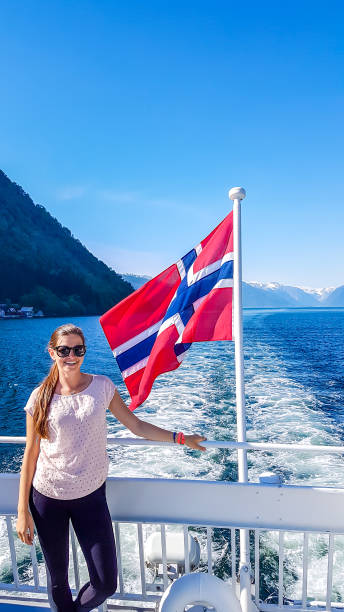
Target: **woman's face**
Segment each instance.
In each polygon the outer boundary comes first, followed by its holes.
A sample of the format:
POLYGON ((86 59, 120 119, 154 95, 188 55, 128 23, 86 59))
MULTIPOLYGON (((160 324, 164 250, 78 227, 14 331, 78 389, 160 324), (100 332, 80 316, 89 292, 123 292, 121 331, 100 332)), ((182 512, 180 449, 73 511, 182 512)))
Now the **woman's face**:
MULTIPOLYGON (((70 351, 69 355, 63 357, 59 356, 55 349, 49 348, 49 353, 51 357, 56 363, 60 372, 66 373, 79 370, 84 360, 84 356, 79 357, 75 354, 74 350, 70 351)), ((67 347, 72 348, 83 345, 83 340, 79 335, 75 334, 69 334, 65 335, 61 335, 58 340, 56 347, 67 347)))

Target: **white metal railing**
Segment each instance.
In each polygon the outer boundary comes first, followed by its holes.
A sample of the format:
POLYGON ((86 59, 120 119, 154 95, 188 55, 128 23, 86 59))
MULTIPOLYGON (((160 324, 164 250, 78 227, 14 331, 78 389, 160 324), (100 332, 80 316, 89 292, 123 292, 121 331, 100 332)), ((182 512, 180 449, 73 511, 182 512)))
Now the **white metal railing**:
MULTIPOLYGON (((123 567, 123 555, 128 554, 128 547, 123 540, 123 533, 126 523, 113 522, 117 549, 119 581, 118 591, 108 602, 108 609, 121 602, 144 602, 152 605, 156 603, 170 582, 168 574, 168 560, 166 556, 166 535, 171 529, 175 530, 175 526, 163 524, 159 526, 140 523, 135 524, 137 536, 137 554, 138 568, 135 590, 129 582, 133 579, 123 567), (148 528, 160 532, 163 559, 162 568, 162 584, 152 588, 152 577, 149 578, 144 555, 144 543, 148 528)), ((199 539, 202 551, 200 570, 223 577, 219 566, 227 565, 226 579, 231 581, 235 589, 238 583, 239 527, 233 527, 229 530, 206 526, 203 531, 197 526, 185 524, 179 526, 187 536, 190 532, 199 539), (228 537, 227 546, 220 551, 216 549, 216 536, 222 535, 223 542, 228 537)), ((251 555, 253 560, 252 585, 252 593, 254 602, 259 609, 266 612, 270 610, 290 608, 292 602, 285 596, 286 590, 284 576, 285 552, 285 540, 288 532, 282 530, 278 532, 278 560, 276 581, 271 584, 270 594, 262 593, 260 578, 268 569, 261 567, 262 535, 270 535, 268 530, 250 529, 251 555)), ((322 601, 311 602, 308 594, 307 579, 309 567, 308 545, 309 533, 303 533, 302 560, 302 574, 301 578, 302 592, 301 599, 293 602, 299 610, 306 612, 310 605, 313 610, 340 608, 344 605, 331 600, 335 543, 336 534, 322 534, 327 540, 327 574, 325 578, 326 587, 323 593, 322 601)), ((47 593, 47 588, 39 583, 39 570, 35 547, 30 547, 32 565, 33 585, 19 579, 13 535, 12 517, 6 516, 8 539, 14 580, 12 584, 0 582, 0 590, 25 594, 32 593, 47 593)), ((75 585, 71 592, 76 595, 80 587, 79 557, 75 546, 72 566, 75 585)), ((188 546, 184 545, 185 573, 190 573, 188 546)), ((72 548, 75 536, 71 527, 72 548)), ((186 545, 189 538, 183 538, 186 545)))
MULTIPOLYGON (((119 582, 117 594, 102 608, 111 610, 114 602, 140 602, 152 606, 157 602, 169 583, 166 535, 170 530, 182 529, 184 536, 185 573, 190 572, 188 534, 193 533, 200 539, 202 554, 201 571, 207 571, 230 580, 237 586, 239 573, 239 529, 247 529, 250 535, 250 552, 252 567, 252 596, 257 607, 263 611, 289 608, 291 604, 302 610, 339 608, 344 606, 332 598, 336 552, 343 544, 338 541, 344 537, 344 490, 328 487, 308 487, 249 483, 236 483, 167 479, 114 478, 110 476, 107 480, 107 499, 113 523, 117 550, 119 582), (309 556, 310 538, 316 533, 323 540, 327 562, 322 595, 317 601, 310 591, 309 576, 309 556), (292 602, 287 597, 285 574, 288 562, 288 539, 296 533, 303 541, 298 550, 300 599, 292 602), (161 584, 153 586, 145 562, 145 542, 148 532, 154 529, 160 532, 162 553, 161 584), (130 582, 125 561, 128 555, 128 543, 122 534, 129 525, 135 529, 135 552, 138 570, 134 587, 130 582), (271 590, 268 594, 264 581, 268 570, 264 557, 270 545, 275 561, 274 576, 269 576, 271 590), (222 543, 219 550, 219 538, 222 543)), ((15 545, 28 548, 17 539, 12 523, 16 516, 19 481, 18 474, 0 474, 0 519, 6 526, 8 545, 8 555, 13 575, 12 583, 0 582, 0 591, 36 594, 46 594, 50 590, 39 579, 42 563, 38 563, 35 546, 30 547, 31 577, 30 584, 20 578, 15 545)), ((222 442, 206 442, 207 447, 258 450, 286 449, 308 451, 344 453, 344 447, 316 447, 307 445, 222 442)), ((79 591, 81 582, 79 552, 72 526, 70 531, 74 584, 73 595, 79 591)), ((146 440, 109 437, 108 444, 169 445, 146 440)), ((25 438, 1 436, 0 443, 25 443, 25 438)))
MULTIPOLYGON (((211 441, 209 440, 201 443, 207 448, 217 448, 237 450, 242 449, 246 450, 277 451, 282 450, 306 452, 321 454, 344 454, 344 446, 326 445, 316 445, 293 443, 288 444, 284 443, 269 443, 247 442, 223 441, 211 441)), ((170 446, 176 448, 175 443, 167 442, 151 441, 146 439, 138 438, 131 438, 107 436, 107 445, 136 446, 170 446)), ((22 436, 0 436, 0 444, 26 444, 26 437, 22 436)))

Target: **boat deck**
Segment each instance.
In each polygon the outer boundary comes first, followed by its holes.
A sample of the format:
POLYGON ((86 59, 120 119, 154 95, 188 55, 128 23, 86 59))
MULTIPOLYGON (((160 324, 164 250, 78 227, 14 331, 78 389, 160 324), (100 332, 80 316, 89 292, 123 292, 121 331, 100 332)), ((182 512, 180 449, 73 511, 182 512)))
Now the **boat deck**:
MULTIPOLYGON (((344 488, 303 486, 278 484, 265 481, 244 483, 220 481, 108 477, 106 495, 114 530, 117 552, 119 582, 115 597, 101 606, 97 612, 120 610, 140 612, 153 612, 173 577, 170 567, 175 561, 169 543, 171 536, 179 538, 182 563, 182 572, 206 571, 210 575, 217 575, 219 559, 225 569, 225 579, 233 590, 247 593, 249 603, 259 612, 289 612, 292 606, 300 612, 344 610, 344 602, 337 601, 336 589, 342 582, 343 569, 338 562, 338 552, 342 551, 344 532, 344 488), (323 549, 321 583, 317 584, 316 597, 311 580, 312 549, 319 538, 323 549), (194 567, 190 560, 190 537, 198 541, 201 554, 201 564, 194 567), (159 553, 155 562, 149 561, 147 544, 152 535, 158 543, 159 553), (287 580, 291 570, 299 594, 297 600, 288 599, 287 580), (245 535, 247 563, 240 562, 240 542, 245 535), (264 579, 267 571, 271 572, 269 584, 265 587, 264 579), (271 551, 271 564, 267 567, 266 550, 271 551), (132 562, 135 571, 128 572, 128 557, 132 562)), ((18 540, 15 528, 19 483, 19 473, 1 473, 0 478, 0 519, 3 533, 8 541, 6 564, 7 572, 0 582, 0 612, 11 611, 49 609, 50 590, 48 573, 38 543, 31 549, 18 540)), ((72 525, 70 529, 70 578, 73 597, 75 597, 87 575, 84 562, 72 525)), ((235 442, 214 442, 214 447, 227 448, 235 442)), ((344 447, 331 447, 332 452, 344 454, 344 447)), ((295 453, 299 449, 299 445, 290 445, 295 453)), ((271 451, 262 442, 259 448, 271 451)), ((249 443, 245 443, 245 447, 252 449, 249 443)))
POLYGON ((0 604, 0 608, 1 612, 23 612, 23 608, 30 608, 30 612, 41 612, 43 606, 40 606, 38 609, 37 606, 30 606, 30 604, 0 604))
MULTIPOLYGON (((31 601, 26 600, 20 601, 21 600, 7 601, 5 597, 0 597, 0 612, 23 612, 27 608, 28 612, 40 612, 44 609, 47 610, 51 610, 48 600, 41 600, 39 601, 34 599, 31 601)), ((136 606, 124 606, 107 603, 106 609, 109 612, 116 610, 116 612, 155 612, 155 608, 136 606)), ((101 608, 97 608, 97 610, 103 609, 102 606, 101 608)))
POLYGON ((0 612, 23 612, 24 608, 28 608, 30 612, 41 612, 43 608, 50 610, 51 609, 49 606, 42 604, 38 607, 37 604, 29 604, 26 602, 22 602, 24 603, 0 603, 0 612))

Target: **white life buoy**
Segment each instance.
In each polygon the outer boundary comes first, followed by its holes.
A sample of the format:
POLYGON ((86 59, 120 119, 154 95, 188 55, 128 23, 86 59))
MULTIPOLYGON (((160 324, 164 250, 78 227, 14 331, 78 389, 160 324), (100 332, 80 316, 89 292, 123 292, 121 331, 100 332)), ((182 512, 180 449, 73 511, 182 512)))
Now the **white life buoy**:
POLYGON ((215 607, 216 612, 241 612, 241 607, 239 601, 230 585, 212 575, 204 573, 193 573, 183 576, 171 584, 164 593, 159 605, 159 612, 184 612, 186 605, 199 604, 211 607, 215 607))

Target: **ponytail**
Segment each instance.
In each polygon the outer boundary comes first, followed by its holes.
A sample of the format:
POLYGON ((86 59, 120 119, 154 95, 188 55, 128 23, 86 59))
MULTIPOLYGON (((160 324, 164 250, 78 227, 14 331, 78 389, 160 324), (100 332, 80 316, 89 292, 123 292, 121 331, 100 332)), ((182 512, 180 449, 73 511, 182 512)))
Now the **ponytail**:
POLYGON ((52 399, 58 380, 58 368, 56 363, 54 362, 50 369, 48 376, 45 378, 38 391, 35 402, 35 408, 33 418, 35 430, 41 438, 49 439, 47 419, 48 415, 48 408, 52 399))

